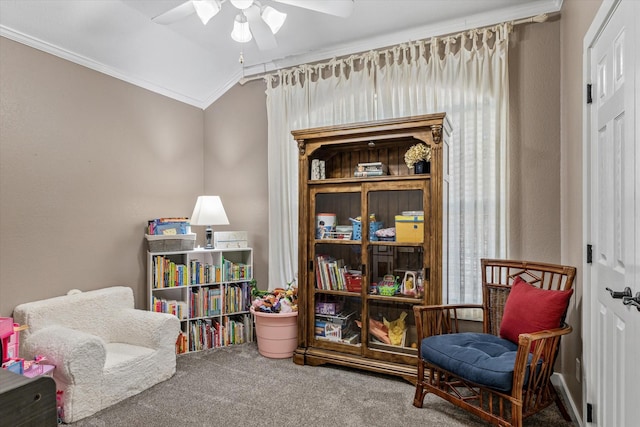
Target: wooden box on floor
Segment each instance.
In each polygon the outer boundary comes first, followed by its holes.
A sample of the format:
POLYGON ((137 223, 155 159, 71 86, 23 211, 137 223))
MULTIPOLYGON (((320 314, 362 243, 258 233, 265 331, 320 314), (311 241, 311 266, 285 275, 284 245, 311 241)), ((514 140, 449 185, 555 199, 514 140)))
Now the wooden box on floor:
POLYGON ((56 392, 55 382, 52 378, 44 376, 29 378, 0 368, 0 424, 14 427, 25 426, 39 426, 44 427, 57 425, 56 392))

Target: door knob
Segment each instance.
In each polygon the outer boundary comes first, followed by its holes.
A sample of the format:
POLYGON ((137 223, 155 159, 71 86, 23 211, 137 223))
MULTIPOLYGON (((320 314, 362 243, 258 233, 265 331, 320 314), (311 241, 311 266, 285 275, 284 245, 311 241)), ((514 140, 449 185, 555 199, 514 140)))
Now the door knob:
POLYGON ((614 291, 611 289, 607 287, 608 288, 605 288, 610 294, 612 298, 617 299, 621 299, 627 297, 631 298, 632 296, 632 292, 630 288, 631 287, 625 287, 623 291, 614 291))
POLYGON ((623 304, 626 305, 630 305, 635 306, 638 311, 640 311, 640 292, 638 292, 635 297, 627 296, 623 297, 623 304))

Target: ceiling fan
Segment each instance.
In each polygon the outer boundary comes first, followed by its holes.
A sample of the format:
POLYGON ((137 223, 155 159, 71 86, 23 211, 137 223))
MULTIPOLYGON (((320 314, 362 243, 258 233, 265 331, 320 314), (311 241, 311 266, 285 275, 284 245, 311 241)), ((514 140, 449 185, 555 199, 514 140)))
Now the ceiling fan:
MULTIPOLYGON (((240 11, 235 17, 233 30, 230 35, 236 42, 245 43, 254 39, 260 50, 274 49, 277 45, 275 35, 285 22, 287 15, 269 6, 264 6, 257 0, 189 0, 153 18, 152 21, 161 24, 170 24, 196 13, 205 26, 221 9, 223 4, 228 1, 240 11)), ((340 17, 348 17, 353 10, 354 0, 271 0, 275 2, 285 4, 340 17)))

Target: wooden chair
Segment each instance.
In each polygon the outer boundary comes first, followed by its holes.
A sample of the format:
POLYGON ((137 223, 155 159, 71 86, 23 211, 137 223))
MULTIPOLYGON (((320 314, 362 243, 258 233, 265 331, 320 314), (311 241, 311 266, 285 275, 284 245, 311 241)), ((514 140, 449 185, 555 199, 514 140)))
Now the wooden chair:
POLYGON ((495 425, 510 426, 521 426, 523 419, 547 407, 555 402, 566 421, 571 419, 550 381, 559 347, 560 337, 573 331, 564 322, 576 269, 572 267, 535 262, 482 259, 483 305, 447 305, 414 307, 418 335, 420 341, 414 406, 421 408, 426 393, 433 393, 495 425), (469 309, 483 310, 483 333, 461 332, 461 316, 469 309), (545 313, 552 304, 559 313, 553 326, 538 330, 530 324, 524 325, 522 317, 533 317, 533 322, 552 323, 554 315, 545 313), (518 337, 511 340, 501 337, 501 329, 503 334, 518 337), (517 333, 519 328, 529 333, 517 333), (507 298, 511 293, 512 297, 507 305, 507 298), (553 302, 546 301, 547 297, 553 298, 553 302))

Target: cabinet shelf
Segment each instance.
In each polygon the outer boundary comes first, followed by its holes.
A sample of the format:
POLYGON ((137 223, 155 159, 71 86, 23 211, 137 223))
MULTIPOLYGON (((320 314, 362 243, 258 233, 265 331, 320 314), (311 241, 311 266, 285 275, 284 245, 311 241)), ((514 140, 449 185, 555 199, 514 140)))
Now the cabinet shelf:
POLYGON ((294 363, 314 365, 332 363, 396 375, 410 379, 416 375, 417 355, 416 330, 413 309, 415 305, 440 304, 442 300, 442 286, 446 271, 443 231, 446 227, 446 201, 448 197, 449 170, 448 166, 450 125, 443 113, 406 118, 302 130, 292 132, 299 151, 299 317, 298 347, 294 353, 294 363), (404 164, 404 153, 413 145, 424 142, 431 150, 430 173, 417 175, 404 164), (332 230, 319 222, 328 216, 339 226, 352 226, 354 240, 317 238, 332 230), (334 306, 352 314, 352 320, 347 327, 325 315, 317 313, 318 303, 322 308, 334 306), (353 177, 354 170, 366 167, 360 163, 380 163, 389 172, 386 176, 353 177), (373 292, 373 285, 386 285, 385 290, 398 284, 420 295, 381 295, 373 292), (395 240, 377 240, 375 230, 395 228, 395 240), (324 169, 324 179, 316 179, 319 162, 324 169), (406 212, 420 212, 407 225, 406 212), (365 220, 356 222, 349 219, 358 217, 365 220), (396 226, 397 219, 402 229, 396 226))
POLYGON ((379 350, 385 351, 393 353, 401 353, 414 356, 417 356, 417 348, 413 348, 404 346, 396 345, 390 345, 378 342, 374 342, 369 344, 370 347, 374 349, 379 350))
MULTIPOLYGON (((416 242, 409 242, 387 241, 380 241, 382 240, 374 241, 370 240, 364 243, 373 246, 395 246, 422 247, 424 243, 416 242)), ((345 245, 362 246, 362 240, 342 239, 315 239, 315 244, 332 244, 345 245)))
POLYGON ((423 296, 418 297, 414 297, 402 295, 387 296, 372 294, 368 294, 367 297, 370 300, 384 301, 391 302, 401 302, 411 304, 424 304, 423 296))
POLYGON ((415 180, 427 180, 431 178, 431 174, 422 174, 420 175, 385 175, 381 176, 359 177, 333 178, 329 178, 317 180, 309 180, 308 185, 312 186, 329 185, 333 185, 349 183, 376 182, 410 181, 415 180))
POLYGON ((318 294, 338 295, 349 296, 361 296, 361 292, 353 292, 345 290, 332 290, 318 289, 314 289, 315 293, 318 294))
POLYGON ((328 244, 349 245, 360 245, 360 241, 356 240, 348 239, 339 239, 325 238, 323 239, 315 239, 315 243, 318 244, 328 244))

